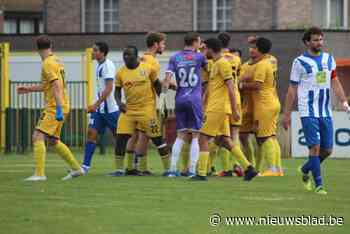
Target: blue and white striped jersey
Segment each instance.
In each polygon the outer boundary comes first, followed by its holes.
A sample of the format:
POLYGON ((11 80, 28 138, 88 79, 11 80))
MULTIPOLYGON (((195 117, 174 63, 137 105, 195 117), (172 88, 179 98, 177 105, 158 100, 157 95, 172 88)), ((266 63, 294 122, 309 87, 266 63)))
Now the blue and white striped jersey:
MULTIPOLYGON (((115 80, 115 75, 116 71, 115 66, 111 60, 107 59, 102 63, 97 65, 96 72, 96 86, 97 90, 96 95, 96 100, 98 100, 105 88, 105 82, 108 80, 115 80)), ((119 109, 114 96, 114 92, 115 86, 113 81, 113 89, 109 96, 107 98, 100 106, 98 110, 98 112, 103 113, 110 113, 118 111, 119 109)))
POLYGON ((325 52, 321 52, 319 56, 313 56, 306 52, 295 59, 293 62, 290 78, 291 83, 298 86, 298 107, 301 117, 332 117, 331 104, 331 95, 330 91, 331 87, 331 80, 335 73, 336 65, 334 58, 329 54, 325 52))

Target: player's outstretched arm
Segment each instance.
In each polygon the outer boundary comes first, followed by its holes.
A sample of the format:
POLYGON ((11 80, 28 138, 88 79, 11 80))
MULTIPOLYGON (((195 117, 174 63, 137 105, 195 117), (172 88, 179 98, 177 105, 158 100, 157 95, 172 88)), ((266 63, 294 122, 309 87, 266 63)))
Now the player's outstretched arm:
POLYGON ((350 112, 350 108, 342 86, 338 78, 336 76, 331 82, 332 88, 335 94, 340 101, 341 101, 342 105, 342 109, 343 111, 350 112))
POLYGON ((17 89, 17 93, 20 94, 25 94, 33 92, 43 92, 43 86, 41 85, 38 85, 34 86, 18 86, 17 89))
POLYGON ((283 126, 286 130, 289 128, 291 121, 291 113, 294 102, 296 97, 297 91, 297 86, 292 84, 290 84, 288 88, 287 97, 286 95, 285 104, 283 119, 283 126))
POLYGON ((254 91, 259 90, 260 90, 262 85, 262 82, 256 81, 241 81, 239 84, 239 89, 245 91, 243 90, 251 91, 256 90, 254 91))

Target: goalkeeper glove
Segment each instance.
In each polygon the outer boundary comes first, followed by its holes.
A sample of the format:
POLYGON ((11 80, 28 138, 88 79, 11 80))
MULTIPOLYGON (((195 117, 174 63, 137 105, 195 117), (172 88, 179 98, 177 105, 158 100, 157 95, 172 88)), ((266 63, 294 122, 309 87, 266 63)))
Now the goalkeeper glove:
POLYGON ((57 121, 63 121, 63 116, 62 107, 60 106, 56 106, 56 113, 55 117, 57 121))

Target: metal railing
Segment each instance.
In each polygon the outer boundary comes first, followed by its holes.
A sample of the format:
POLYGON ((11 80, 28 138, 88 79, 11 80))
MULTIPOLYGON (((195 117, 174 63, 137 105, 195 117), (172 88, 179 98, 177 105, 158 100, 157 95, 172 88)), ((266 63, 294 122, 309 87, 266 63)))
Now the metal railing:
MULTIPOLYGON (((8 121, 6 127, 6 151, 10 152, 14 151, 19 152, 24 152, 30 148, 32 144, 32 134, 42 111, 44 107, 43 93, 31 93, 23 95, 18 95, 16 91, 18 86, 31 86, 40 84, 40 82, 32 82, 10 81, 10 105, 6 112, 6 118, 8 121)), ((61 136, 62 141, 71 146, 83 146, 86 140, 87 134, 87 118, 86 109, 87 105, 86 92, 87 81, 67 81, 66 86, 70 101, 70 114, 64 125, 61 136)))

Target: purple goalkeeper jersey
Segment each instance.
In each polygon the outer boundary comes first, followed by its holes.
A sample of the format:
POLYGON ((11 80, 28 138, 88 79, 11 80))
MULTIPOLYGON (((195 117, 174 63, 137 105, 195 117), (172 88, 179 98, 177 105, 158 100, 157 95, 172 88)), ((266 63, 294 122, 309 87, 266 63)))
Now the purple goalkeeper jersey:
POLYGON ((183 50, 173 55, 170 59, 167 72, 172 72, 176 79, 177 84, 177 88, 175 100, 175 111, 177 123, 177 130, 188 129, 199 130, 202 124, 202 90, 201 69, 207 65, 207 61, 203 54, 190 50, 183 50))

